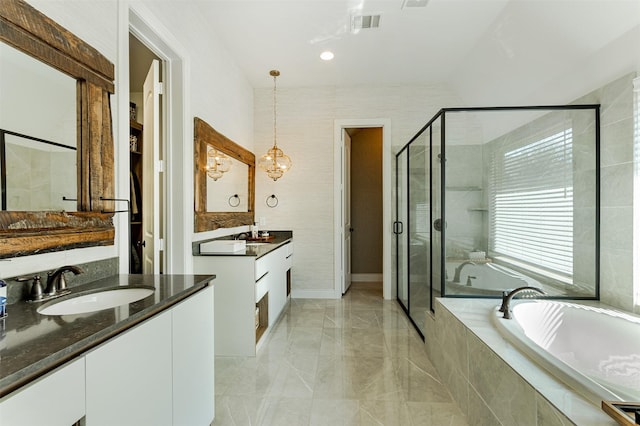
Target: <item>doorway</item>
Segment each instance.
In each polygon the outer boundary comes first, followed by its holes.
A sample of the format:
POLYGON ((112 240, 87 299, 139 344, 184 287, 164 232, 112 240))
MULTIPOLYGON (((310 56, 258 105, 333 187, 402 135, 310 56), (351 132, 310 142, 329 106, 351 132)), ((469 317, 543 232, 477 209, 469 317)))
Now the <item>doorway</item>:
POLYGON ((335 251, 335 285, 334 289, 336 298, 340 298, 349 285, 351 276, 358 279, 369 280, 373 278, 382 282, 383 295, 384 299, 391 299, 395 297, 395 291, 392 287, 391 278, 391 204, 390 121, 386 119, 355 119, 351 120, 336 120, 334 124, 334 138, 335 142, 334 161, 334 213, 336 234, 334 247, 335 251), (353 157, 348 142, 351 138, 347 129, 364 129, 354 133, 373 128, 378 128, 381 133, 380 162, 382 186, 380 191, 382 218, 376 225, 364 225, 361 231, 379 235, 382 241, 381 260, 381 272, 359 271, 354 277, 351 270, 351 254, 355 251, 350 248, 352 234, 357 232, 356 227, 350 225, 351 197, 350 190, 352 189, 350 181, 351 161, 347 162, 347 158, 353 157), (372 227, 377 227, 377 229, 367 229, 372 227))
POLYGON ((130 198, 131 213, 130 218, 130 273, 158 274, 164 272, 162 249, 164 230, 162 221, 165 216, 163 209, 164 204, 162 164, 164 160, 163 119, 161 71, 163 63, 160 58, 134 35, 129 33, 129 66, 130 86, 129 90, 130 108, 130 198))
POLYGON ((348 229, 346 249, 349 260, 346 281, 376 284, 382 285, 382 253, 382 226, 383 220, 382 213, 382 127, 368 127, 366 128, 350 128, 344 129, 349 137, 345 139, 345 163, 348 167, 345 173, 346 177, 345 184, 346 204, 345 209, 348 229))

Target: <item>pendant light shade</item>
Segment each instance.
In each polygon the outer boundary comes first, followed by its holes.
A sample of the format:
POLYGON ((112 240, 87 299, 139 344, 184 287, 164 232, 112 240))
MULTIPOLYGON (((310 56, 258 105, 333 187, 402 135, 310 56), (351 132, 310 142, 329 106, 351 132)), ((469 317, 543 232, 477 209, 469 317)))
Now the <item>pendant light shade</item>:
POLYGON ((206 172, 209 177, 216 181, 223 176, 223 174, 229 171, 231 167, 231 160, 228 156, 221 152, 213 148, 209 148, 207 152, 207 159, 206 172))
POLYGON ((292 164, 291 160, 277 145, 277 128, 276 124, 277 114, 276 79, 281 73, 277 70, 271 70, 270 74, 273 78, 274 82, 273 97, 273 146, 268 150, 266 154, 262 155, 258 161, 258 166, 267 173, 268 176, 275 181, 284 175, 283 174, 291 168, 292 164))

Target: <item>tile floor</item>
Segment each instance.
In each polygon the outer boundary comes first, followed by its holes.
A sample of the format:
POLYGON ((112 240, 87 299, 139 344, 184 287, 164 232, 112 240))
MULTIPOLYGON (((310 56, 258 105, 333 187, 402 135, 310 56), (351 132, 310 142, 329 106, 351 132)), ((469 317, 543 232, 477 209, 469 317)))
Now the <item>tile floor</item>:
POLYGON ((283 425, 289 426, 318 425, 435 425, 466 426, 467 422, 426 355, 424 344, 396 301, 383 301, 381 283, 354 283, 342 300, 292 299, 256 357, 216 357, 216 426, 283 425))

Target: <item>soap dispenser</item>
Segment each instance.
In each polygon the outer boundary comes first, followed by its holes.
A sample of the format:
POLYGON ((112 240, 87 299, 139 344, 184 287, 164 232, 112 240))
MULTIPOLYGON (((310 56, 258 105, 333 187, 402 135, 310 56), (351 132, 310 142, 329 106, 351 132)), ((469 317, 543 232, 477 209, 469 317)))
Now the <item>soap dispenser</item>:
POLYGON ((7 285, 5 281, 4 280, 0 280, 0 318, 2 318, 6 317, 7 313, 7 308, 6 310, 7 302, 7 285))

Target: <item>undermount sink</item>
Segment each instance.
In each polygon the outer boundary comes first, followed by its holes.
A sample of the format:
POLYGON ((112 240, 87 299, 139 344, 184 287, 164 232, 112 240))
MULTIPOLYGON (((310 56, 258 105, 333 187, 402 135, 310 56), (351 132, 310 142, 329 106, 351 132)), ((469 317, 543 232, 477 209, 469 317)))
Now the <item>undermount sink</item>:
POLYGON ((113 287, 92 292, 79 294, 68 298, 52 301, 44 304, 37 309, 37 312, 44 315, 68 315, 92 312, 115 307, 135 302, 153 294, 155 290, 153 287, 139 286, 124 286, 120 287, 113 287))

